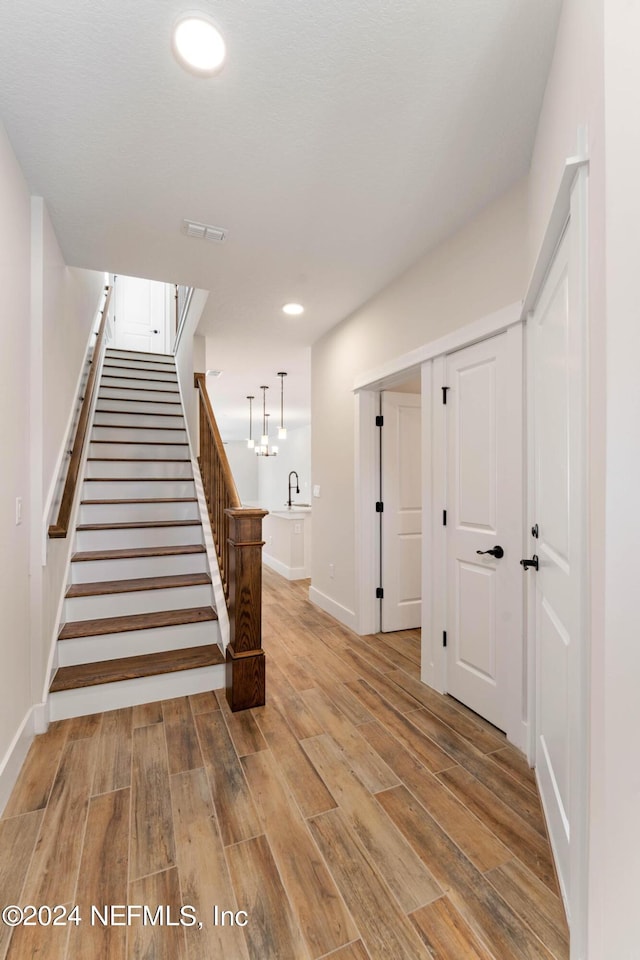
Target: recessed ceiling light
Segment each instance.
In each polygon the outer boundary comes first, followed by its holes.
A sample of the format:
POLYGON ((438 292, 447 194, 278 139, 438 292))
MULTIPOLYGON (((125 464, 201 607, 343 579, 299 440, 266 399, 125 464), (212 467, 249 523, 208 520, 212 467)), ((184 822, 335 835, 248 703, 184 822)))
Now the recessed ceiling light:
POLYGON ((300 315, 304 312, 304 308, 301 304, 295 303, 287 303, 282 307, 282 311, 286 314, 292 316, 296 316, 300 315))
POLYGON ((181 64, 191 71, 203 76, 212 76, 220 70, 224 62, 226 54, 226 46, 220 33, 210 20, 200 14, 187 14, 178 21, 173 31, 172 44, 175 55, 181 64))

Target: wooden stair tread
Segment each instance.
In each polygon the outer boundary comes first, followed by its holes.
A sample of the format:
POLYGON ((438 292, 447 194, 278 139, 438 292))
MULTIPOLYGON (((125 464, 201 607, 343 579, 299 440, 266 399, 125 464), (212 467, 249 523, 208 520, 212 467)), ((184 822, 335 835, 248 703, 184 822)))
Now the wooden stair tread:
POLYGON ((104 355, 111 360, 130 360, 131 362, 167 364, 175 366, 175 360, 173 355, 157 354, 148 354, 144 351, 139 351, 131 350, 122 352, 129 354, 133 353, 137 355, 133 358, 126 356, 121 356, 117 353, 113 352, 114 348, 107 348, 104 355), (166 357, 166 359, 150 359, 153 357, 166 357))
MULTIPOLYGON (((137 386, 133 386, 113 385, 104 383, 105 378, 101 378, 101 385, 108 389, 119 390, 131 390, 141 392, 156 392, 171 393, 179 395, 179 390, 171 390, 167 388, 156 388, 137 386)), ((124 379, 119 377, 116 379, 124 379)))
POLYGON ((205 546, 201 544, 188 544, 184 545, 173 545, 129 548, 106 550, 80 551, 73 554, 70 562, 79 562, 108 560, 131 559, 180 555, 201 554, 206 552, 205 546))
POLYGON ((58 668, 50 687, 52 693, 119 681, 137 679, 162 674, 178 672, 221 664, 226 660, 216 643, 201 646, 163 652, 58 668))
POLYGON ((100 482, 126 482, 130 483, 135 482, 141 482, 145 484, 152 482, 194 482, 193 476, 187 477, 129 477, 108 476, 104 477, 85 477, 83 483, 100 482))
MULTIPOLYGON (((104 413, 134 416, 152 416, 156 417, 160 416, 177 418, 178 417, 183 418, 183 414, 179 414, 163 412, 152 413, 148 411, 136 411, 116 410, 108 408, 101 409, 97 407, 95 413, 99 414, 104 413)), ((114 399, 118 399, 116 398, 102 398, 103 400, 114 399)), ((94 426, 103 426, 100 424, 96 424, 94 419, 94 426)), ((127 426, 125 425, 117 425, 120 426, 127 426)))
MULTIPOLYGON (((125 398, 102 396, 101 397, 99 392, 98 396, 98 400, 120 400, 121 402, 134 403, 160 404, 171 405, 181 405, 181 401, 160 400, 150 399, 141 399, 125 398)), ((113 387, 109 389, 127 389, 125 388, 121 388, 113 387)), ((145 412, 143 411, 132 411, 136 413, 145 412)))
POLYGON ((197 502, 197 497, 184 497, 180 498, 136 498, 102 499, 85 499, 81 501, 81 505, 112 505, 135 504, 164 503, 188 503, 197 502))
POLYGON ((181 446, 188 447, 188 443, 184 441, 164 441, 158 440, 154 441, 132 440, 114 440, 94 439, 92 438, 90 442, 93 444, 97 444, 140 445, 165 446, 181 446))
MULTIPOLYGON (((170 462, 181 463, 191 462, 190 458, 155 458, 157 457, 141 458, 111 457, 89 457, 86 459, 90 462, 107 462, 160 463, 170 462)), ((147 478, 139 478, 143 479, 147 478)))
POLYGON ((58 635, 60 641, 103 635, 203 622, 217 620, 217 615, 211 606, 205 606, 122 616, 78 621, 71 621, 65 624, 58 635))
MULTIPOLYGON (((103 381, 107 379, 123 379, 137 382, 161 384, 168 384, 177 385, 177 379, 163 380, 159 378, 154 378, 138 376, 132 376, 125 374, 114 374, 102 373, 102 379, 103 381)), ((132 368, 122 367, 119 369, 127 370, 131 373, 135 372, 132 368)))
POLYGON ((201 525, 201 520, 197 519, 188 519, 186 520, 136 521, 108 523, 83 524, 76 527, 76 531, 96 531, 103 530, 124 529, 172 527, 201 525))
MULTIPOLYGON (((159 427, 157 426, 145 426, 121 424, 110 424, 94 423, 94 428, 133 430, 151 430, 174 431, 184 432, 184 427, 166 426, 159 427)), ((104 441, 107 442, 122 442, 120 441, 104 441)), ((105 413, 109 411, 101 411, 105 413)))
POLYGON ((97 596, 154 590, 178 588, 211 584, 211 577, 206 573, 197 573, 119 580, 74 584, 70 586, 66 594, 66 598, 97 596))

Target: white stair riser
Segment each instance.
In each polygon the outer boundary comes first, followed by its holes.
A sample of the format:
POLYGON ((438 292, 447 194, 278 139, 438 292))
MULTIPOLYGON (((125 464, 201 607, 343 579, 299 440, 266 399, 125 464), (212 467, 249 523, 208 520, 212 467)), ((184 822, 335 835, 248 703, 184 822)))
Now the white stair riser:
POLYGON ((119 387, 160 388, 158 389, 177 390, 178 382, 176 374, 172 372, 161 372, 131 370, 110 366, 105 366, 102 371, 101 386, 119 387))
POLYGON ((136 579, 144 577, 176 575, 189 573, 208 572, 208 566, 205 552, 200 554, 174 555, 155 557, 145 557, 111 560, 77 561, 70 564, 72 583, 100 582, 110 580, 136 579))
POLYGON ((172 378, 177 376, 175 365, 170 365, 162 363, 146 363, 142 364, 129 360, 125 360, 113 357, 106 357, 103 367, 103 371, 109 375, 145 378, 150 377, 153 379, 162 379, 166 377, 172 378))
POLYGON ((115 443, 127 441, 132 442, 148 442, 156 444, 169 443, 167 444, 187 443, 187 436, 186 431, 178 429, 140 429, 123 426, 109 426, 95 425, 91 435, 92 441, 103 440, 115 443))
POLYGON ((98 398, 96 409, 99 411, 108 410, 125 413, 134 414, 144 413, 153 415, 166 414, 173 414, 182 415, 182 409, 180 405, 176 403, 157 402, 157 403, 140 400, 128 399, 122 399, 105 396, 101 394, 98 398))
POLYGON ((220 636, 218 620, 121 633, 59 641, 58 646, 58 666, 70 666, 82 663, 91 663, 131 656, 143 655, 210 644, 219 642, 220 636))
POLYGON ((184 429, 184 419, 182 413, 176 410, 169 416, 162 416, 151 414, 138 414, 119 410, 115 411, 105 410, 96 410, 94 421, 94 427, 103 425, 129 427, 158 427, 162 428, 177 427, 184 429))
POLYGON ((79 512, 79 524, 105 523, 110 522, 117 523, 135 521, 183 520, 194 519, 199 519, 199 511, 197 502, 138 503, 137 502, 116 504, 81 504, 79 512))
POLYGON ((183 459, 190 456, 189 448, 187 444, 173 443, 163 444, 158 442, 142 443, 93 442, 93 438, 89 448, 89 457, 118 458, 167 459, 183 459))
MULTIPOLYGON (((130 478, 134 477, 142 481, 146 478, 192 479, 192 468, 191 461, 165 461, 133 462, 125 460, 101 460, 87 461, 85 474, 86 478, 130 478)), ((150 492, 147 496, 154 496, 150 492)))
POLYGON ((155 401, 162 401, 168 403, 172 403, 179 399, 179 393, 177 389, 170 389, 160 388, 156 389, 136 388, 132 389, 113 386, 110 384, 101 384, 98 396, 99 400, 110 399, 115 399, 127 401, 141 401, 146 402, 155 401))
POLYGON ((82 499, 136 499, 154 497, 166 498, 187 497, 195 497, 195 485, 193 479, 177 479, 152 481, 148 479, 134 479, 120 480, 114 479, 85 481, 83 485, 82 499))
POLYGON ((139 679, 100 685, 52 694, 49 699, 49 713, 51 721, 63 719, 169 699, 225 688, 225 664, 139 679))
POLYGON ((101 550, 128 549, 139 547, 187 544, 199 544, 203 542, 201 525, 192 524, 187 526, 115 529, 111 530, 85 531, 78 530, 76 534, 76 552, 101 550))
POLYGON ((105 350, 105 356, 111 359, 116 359, 120 360, 125 359, 139 364, 160 363, 168 365, 174 365, 175 361, 173 355, 167 354, 136 351, 128 350, 112 347, 105 350))
POLYGON ((213 601, 212 589, 209 584, 191 586, 86 597, 75 597, 64 600, 64 612, 65 622, 70 622, 147 613, 211 605, 213 601))

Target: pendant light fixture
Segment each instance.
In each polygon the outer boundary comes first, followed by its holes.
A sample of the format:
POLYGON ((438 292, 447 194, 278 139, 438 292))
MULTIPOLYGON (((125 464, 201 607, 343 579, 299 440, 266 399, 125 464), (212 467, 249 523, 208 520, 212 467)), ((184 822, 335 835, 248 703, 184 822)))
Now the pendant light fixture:
POLYGON ((280 425, 278 431, 278 439, 286 439, 287 435, 287 431, 284 425, 284 404, 283 391, 284 379, 287 375, 287 372, 279 372, 277 374, 281 381, 280 413, 280 425))
POLYGON ((255 449, 255 442, 252 436, 252 402, 255 396, 251 395, 246 397, 249 401, 249 436, 247 440, 247 445, 248 449, 255 449))
POLYGON ((263 391, 263 423, 261 440, 260 444, 256 449, 257 456, 276 456, 278 453, 278 446, 273 446, 269 450, 268 422, 269 414, 266 413, 266 391, 269 386, 263 385, 259 388, 263 391))

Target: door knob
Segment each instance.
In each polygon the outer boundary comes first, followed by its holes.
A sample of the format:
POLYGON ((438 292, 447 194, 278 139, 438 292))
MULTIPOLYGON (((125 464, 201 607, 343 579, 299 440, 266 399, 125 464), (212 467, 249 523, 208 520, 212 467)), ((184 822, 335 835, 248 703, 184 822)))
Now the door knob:
POLYGON ((496 545, 494 548, 487 550, 477 550, 476 553, 481 555, 488 554, 493 556, 498 559, 502 558, 504 555, 504 550, 500 545, 496 545))
POLYGON ((523 559, 519 562, 523 567, 525 571, 530 567, 534 568, 537 572, 539 569, 539 560, 537 555, 533 555, 532 559, 523 559))
POLYGON ((153 329, 149 332, 152 332, 154 334, 158 334, 159 332, 159 330, 157 329, 153 329))

